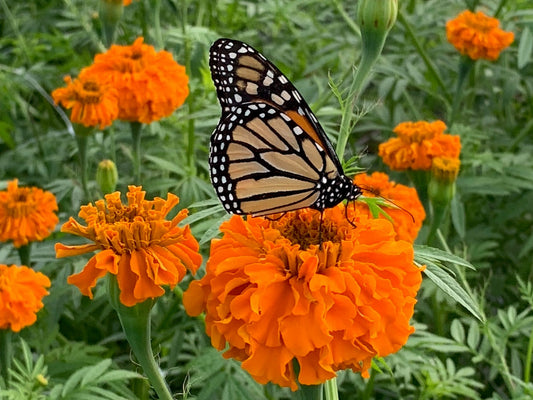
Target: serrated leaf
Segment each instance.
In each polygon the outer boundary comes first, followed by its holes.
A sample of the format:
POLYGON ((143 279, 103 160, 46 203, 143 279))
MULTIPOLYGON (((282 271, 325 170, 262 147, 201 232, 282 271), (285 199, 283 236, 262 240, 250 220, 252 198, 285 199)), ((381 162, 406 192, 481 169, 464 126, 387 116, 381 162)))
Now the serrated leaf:
POLYGON ((81 382, 81 386, 85 386, 90 382, 94 381, 103 374, 104 374, 111 364, 111 359, 105 359, 97 364, 91 367, 87 368, 83 378, 81 382))
POLYGON ((143 379, 143 376, 140 374, 132 371, 122 370, 113 370, 108 372, 107 372, 99 377, 93 382, 98 383, 102 383, 116 381, 116 380, 123 381, 131 379, 143 379))
POLYGON ((465 333, 463 325, 461 324, 459 320, 455 319, 454 319, 450 327, 450 333, 453 339, 460 343, 464 343, 465 337, 465 333))
POLYGON ((471 314, 481 321, 485 321, 479 310, 477 305, 474 301, 462 287, 449 275, 441 268, 431 262, 427 262, 424 272, 440 289, 466 308, 471 314))
POLYGON ((470 324, 470 325, 467 336, 467 345, 472 349, 477 349, 480 339, 480 334, 479 327, 475 320, 472 320, 470 324))

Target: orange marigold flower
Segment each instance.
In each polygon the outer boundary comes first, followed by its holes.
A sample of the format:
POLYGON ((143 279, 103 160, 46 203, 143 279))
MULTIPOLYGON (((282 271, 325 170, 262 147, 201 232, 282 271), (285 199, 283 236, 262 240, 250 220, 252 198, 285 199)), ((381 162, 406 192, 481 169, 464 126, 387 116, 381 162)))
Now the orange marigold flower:
POLYGON ((96 55, 93 65, 88 67, 90 71, 113 85, 120 94, 119 101, 119 119, 133 122, 150 123, 169 115, 177 108, 183 104, 189 93, 187 76, 184 67, 175 62, 170 53, 166 51, 156 52, 154 47, 143 43, 143 38, 139 36, 131 46, 112 45, 106 53, 96 55))
POLYGON ((355 214, 355 230, 345 217, 343 205, 325 210, 321 231, 323 243, 319 246, 320 213, 307 209, 287 213, 276 221, 260 218, 235 216, 221 225, 222 239, 213 240, 204 278, 191 283, 183 298, 184 305, 190 316, 206 312, 206 330, 213 346, 220 350, 229 346, 223 357, 242 360, 242 366, 260 383, 272 382, 296 390, 297 384, 316 385, 334 377, 337 370, 349 368, 366 376, 373 356, 384 356, 400 349, 414 329, 409 323, 416 301, 415 297, 421 283, 421 270, 413 264, 413 248, 411 242, 395 240, 396 234, 388 220, 368 218, 365 214, 355 214), (299 363, 299 376, 295 376, 293 359, 299 363))
POLYGON ((8 182, 7 190, 0 191, 0 241, 4 242, 10 240, 12 240, 15 247, 20 247, 29 243, 29 242, 42 240, 49 236, 59 221, 55 213, 58 209, 56 198, 52 193, 36 187, 18 187, 18 179, 8 182))
POLYGON ((416 122, 403 122, 397 125, 393 131, 399 137, 389 139, 388 141, 379 145, 379 154, 387 165, 394 170, 404 170, 408 169, 417 170, 430 170, 433 157, 445 157, 458 158, 460 153, 461 145, 459 136, 444 134, 446 127, 443 121, 438 120, 433 122, 420 121, 416 122))
POLYGON ((72 80, 70 76, 65 76, 66 87, 56 89, 52 92, 52 96, 56 104, 61 103, 66 109, 72 109, 70 118, 72 122, 81 124, 87 127, 92 126, 98 126, 101 130, 110 125, 118 116, 118 93, 116 89, 108 83, 103 82, 97 75, 89 73, 87 69, 83 69, 77 79, 72 80))
MULTIPOLYGON (((371 175, 363 174, 357 174, 354 179, 354 182, 361 187, 370 189, 365 192, 365 196, 373 197, 380 196, 403 209, 391 207, 387 207, 385 211, 391 219, 395 230, 397 239, 414 242, 426 216, 424 208, 419 198, 415 188, 410 187, 390 181, 387 174, 379 172, 375 172, 371 175)), ((372 217, 371 212, 367 204, 363 201, 357 201, 353 203, 357 213, 367 213, 369 217, 372 217)), ((348 218, 352 218, 353 209, 351 203, 348 207, 348 218)), ((386 218, 381 213, 380 218, 386 218)))
POLYGON ((187 216, 188 210, 182 210, 170 221, 165 219, 167 215, 179 202, 178 197, 169 193, 166 200, 158 197, 151 201, 145 200, 145 193, 140 187, 130 186, 127 194, 128 204, 123 206, 119 191, 106 195, 104 199, 80 208, 79 217, 86 221, 87 226, 80 224, 72 217, 62 226, 61 231, 87 238, 95 243, 76 246, 69 246, 57 243, 55 247, 56 257, 61 258, 101 250, 91 258, 82 271, 69 277, 68 282, 78 287, 82 294, 92 298, 92 288, 96 286, 96 281, 108 272, 116 276, 120 292, 120 302, 129 307, 148 299, 161 296, 165 292, 161 285, 168 285, 172 288, 184 277, 187 268, 195 273, 201 264, 202 258, 198 252, 199 246, 188 225, 183 228, 176 226, 187 216))
POLYGON ((23 328, 32 324, 37 320, 36 313, 43 307, 42 298, 49 293, 45 290, 51 285, 49 278, 43 274, 25 266, 5 265, 0 263, 0 329, 10 329, 15 332, 19 331, 23 328))
POLYGON ((514 40, 514 33, 505 31, 499 28, 499 20, 488 16, 480 11, 474 13, 466 9, 455 18, 447 22, 446 27, 447 40, 463 55, 468 55, 472 60, 485 59, 493 61, 499 57, 500 52, 511 44, 514 40))

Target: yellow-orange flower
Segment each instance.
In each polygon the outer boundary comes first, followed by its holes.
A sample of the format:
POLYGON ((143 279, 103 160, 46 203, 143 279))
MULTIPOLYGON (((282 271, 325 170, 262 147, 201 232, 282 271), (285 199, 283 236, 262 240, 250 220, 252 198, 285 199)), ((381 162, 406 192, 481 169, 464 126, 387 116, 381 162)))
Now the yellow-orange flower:
POLYGON ((37 320, 36 313, 43 307, 42 298, 49 293, 45 290, 51 285, 49 278, 43 274, 25 266, 5 265, 0 263, 0 329, 9 329, 16 332, 27 326, 31 325, 37 320))
POLYGON ((169 193, 166 200, 158 197, 151 201, 145 200, 145 193, 140 187, 130 186, 127 194, 128 204, 122 205, 119 192, 106 195, 104 199, 82 207, 78 216, 86 221, 87 226, 81 225, 72 217, 62 226, 61 231, 87 238, 95 243, 76 246, 67 246, 57 242, 55 247, 56 257, 61 258, 101 250, 91 258, 82 271, 69 277, 68 282, 78 287, 82 294, 92 298, 92 290, 97 280, 109 272, 117 277, 121 303, 127 306, 132 306, 148 299, 161 296, 165 292, 161 285, 168 285, 172 288, 184 277, 187 268, 195 273, 201 263, 202 257, 198 252, 199 246, 188 225, 183 228, 176 226, 187 216, 188 210, 182 210, 171 220, 165 220, 166 216, 179 202, 178 197, 169 193))
POLYGON ((4 242, 10 240, 12 240, 15 247, 20 247, 29 243, 29 242, 42 240, 49 236, 58 222, 58 218, 55 213, 58 209, 55 196, 50 192, 34 187, 18 187, 18 180, 14 179, 8 183, 7 191, 0 191, 0 241, 4 242))
POLYGON ((499 20, 488 16, 480 11, 474 13, 466 9, 455 18, 447 22, 446 27, 447 40, 463 55, 468 55, 472 60, 485 59, 493 61, 497 59, 501 51, 507 47, 514 41, 514 33, 505 31, 499 28, 499 20))
POLYGON ((444 122, 438 120, 433 122, 420 121, 414 122, 403 122, 397 125, 393 131, 399 137, 389 139, 388 141, 379 145, 379 154, 387 165, 394 170, 404 170, 408 169, 417 170, 430 170, 433 157, 445 157, 458 158, 460 153, 461 145, 459 136, 446 134, 443 133, 446 128, 444 122))
MULTIPOLYGON (((424 208, 419 198, 415 188, 410 187, 390 181, 387 174, 379 172, 375 172, 371 175, 363 174, 357 174, 354 179, 354 183, 365 189, 365 196, 371 197, 380 196, 403 209, 391 207, 384 208, 386 212, 391 219, 395 230, 397 239, 414 242, 426 216, 424 208)), ((366 212, 372 218, 371 212, 367 204, 362 201, 357 201, 353 204, 358 213, 366 212)), ((350 219, 353 211, 351 203, 348 207, 348 215, 350 219)), ((381 219, 386 217, 380 214, 381 219)))
POLYGON ((111 83, 120 94, 119 99, 119 119, 133 122, 150 123, 169 115, 177 108, 183 104, 189 93, 187 76, 184 67, 175 62, 170 53, 166 51, 156 52, 154 47, 143 43, 143 38, 139 36, 131 46, 112 45, 106 53, 96 55, 94 62, 88 69, 103 80, 111 83))
POLYGON ((72 122, 81 124, 87 127, 92 126, 98 126, 101 130, 110 125, 118 116, 118 93, 116 89, 108 83, 103 82, 97 75, 89 73, 85 68, 74 81, 70 76, 65 76, 66 87, 56 89, 52 92, 52 96, 56 104, 61 103, 66 109, 72 109, 70 118, 72 122))
POLYGON ((368 218, 365 214, 354 214, 356 229, 346 219, 343 205, 325 211, 320 234, 320 212, 306 209, 284 214, 277 222, 262 218, 234 216, 221 225, 222 239, 213 240, 204 278, 191 283, 183 298, 184 305, 190 316, 206 311, 206 330, 214 347, 221 350, 229 346, 223 357, 242 360, 242 366, 260 383, 272 382, 296 390, 297 384, 316 385, 334 377, 337 370, 349 368, 366 376, 373 357, 387 355, 400 349, 414 329, 409 323, 416 301, 415 297, 421 282, 421 272, 413 263, 413 248, 410 242, 396 240, 392 224, 388 220, 368 218), (294 360, 299 363, 299 375, 295 377, 294 360), (319 235, 323 242, 318 246, 319 235))

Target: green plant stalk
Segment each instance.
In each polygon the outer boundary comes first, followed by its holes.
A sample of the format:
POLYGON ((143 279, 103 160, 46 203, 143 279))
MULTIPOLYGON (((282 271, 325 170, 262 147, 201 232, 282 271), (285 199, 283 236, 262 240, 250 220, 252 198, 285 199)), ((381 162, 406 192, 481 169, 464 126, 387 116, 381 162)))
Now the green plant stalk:
POLYGON ((22 246, 17 249, 18 252, 21 265, 24 265, 28 267, 31 267, 31 243, 22 246))
POLYGON ((429 199, 428 194, 428 184, 430 177, 429 171, 407 170, 406 173, 409 179, 415 187, 420 200, 427 214, 429 215, 430 211, 429 199))
POLYGON ((172 400, 172 396, 168 387, 153 356, 150 339, 151 335, 151 323, 150 312, 154 304, 154 300, 147 300, 132 307, 128 307, 122 304, 119 299, 120 293, 115 275, 108 274, 107 285, 109 297, 111 304, 116 311, 118 315, 126 337, 136 358, 160 400, 172 400))
POLYGON ((451 97, 449 93, 446 85, 442 79, 435 66, 417 38, 411 26, 401 11, 399 9, 398 14, 398 19, 405 28, 408 36, 414 45, 418 53, 421 57, 427 68, 429 72, 435 80, 442 91, 447 101, 451 103, 451 97))
POLYGON ((433 204, 432 209, 432 217, 430 229, 428 235, 426 239, 426 244, 431 246, 433 242, 441 225, 446 219, 448 215, 449 205, 437 204, 433 204))
POLYGON ((459 63, 458 71, 458 75, 456 88, 452 103, 452 108, 450 116, 448 119, 448 129, 450 129, 456 120, 459 109, 462 102, 464 90, 464 85, 471 70, 475 62, 467 56, 462 56, 459 63))
POLYGON ((324 393, 323 383, 318 385, 300 385, 298 390, 292 393, 292 398, 295 400, 323 400, 323 391, 324 393))
POLYGON ((337 384, 337 380, 336 377, 334 377, 324 383, 325 399, 328 400, 339 400, 337 384))
POLYGON ((371 395, 374 389, 375 373, 375 372, 372 368, 370 372, 370 377, 366 383, 364 391, 361 400, 367 400, 371 399, 371 395))
POLYGON ((12 331, 9 329, 0 329, 0 372, 3 379, 6 384, 6 388, 8 386, 9 376, 9 368, 11 367, 12 349, 12 331))
POLYGON ((498 18, 499 15, 501 11, 507 2, 507 0, 501 0, 493 16, 494 18, 498 18))
POLYGON ((141 138, 142 124, 139 122, 131 122, 130 125, 133 147, 133 158, 134 180, 135 184, 140 185, 141 183, 141 138))
POLYGON ((161 25, 160 15, 161 9, 161 1, 159 0, 154 0, 152 4, 152 6, 154 14, 154 28, 155 42, 160 49, 164 48, 164 44, 162 36, 161 25))
POLYGON ((525 364, 524 375, 524 381, 527 385, 530 381, 531 377, 531 368, 533 361, 533 329, 530 334, 527 351, 526 354, 525 364))
POLYGON ((86 201, 90 200, 87 177, 88 171, 87 172, 88 167, 87 162, 87 146, 88 136, 84 134, 76 134, 75 136, 78 148, 78 154, 80 165, 80 177, 83 191, 86 201))
MULTIPOLYGON (((366 40, 362 41, 363 47, 360 62, 344 103, 341 105, 343 109, 338 140, 336 148, 336 152, 340 159, 343 159, 347 143, 351 129, 350 130, 352 112, 362 88, 381 52, 385 43, 386 35, 382 35, 378 40, 366 40)), ((377 38, 377 34, 370 39, 377 38)))

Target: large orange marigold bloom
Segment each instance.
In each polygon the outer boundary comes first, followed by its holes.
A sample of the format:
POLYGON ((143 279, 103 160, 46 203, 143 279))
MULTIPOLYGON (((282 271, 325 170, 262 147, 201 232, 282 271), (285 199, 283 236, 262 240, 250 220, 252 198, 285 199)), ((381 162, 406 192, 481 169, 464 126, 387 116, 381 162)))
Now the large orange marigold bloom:
POLYGON ((394 170, 404 170, 408 169, 417 170, 430 170, 432 163, 432 159, 436 157, 443 157, 458 158, 460 153, 461 145, 459 136, 446 134, 443 133, 446 128, 445 122, 438 120, 433 122, 422 121, 412 122, 403 122, 397 125, 393 131, 399 137, 389 139, 388 141, 379 145, 379 154, 387 165, 394 170))
POLYGON ((0 191, 0 241, 5 242, 5 241, 12 240, 15 247, 20 247, 26 245, 30 242, 43 240, 51 234, 58 222, 58 218, 55 213, 58 209, 56 198, 52 193, 36 187, 18 187, 18 180, 14 179, 8 183, 7 191, 0 191))
POLYGON ((474 13, 466 9, 455 18, 447 22, 446 27, 447 40, 463 55, 468 55, 472 60, 485 59, 493 61, 499 57, 500 52, 511 44, 514 40, 514 36, 513 32, 502 31, 499 26, 499 20, 488 16, 480 11, 474 13))
POLYGON ((110 82, 120 94, 119 99, 119 119, 133 122, 150 123, 169 115, 177 108, 183 104, 189 93, 188 84, 188 77, 183 66, 178 64, 166 50, 157 52, 152 45, 143 44, 143 38, 139 36, 131 46, 112 45, 106 53, 96 55, 94 62, 88 69, 99 76, 103 80, 110 82))
POLYGON ((388 220, 368 218, 365 214, 356 214, 354 229, 345 216, 343 205, 325 210, 321 236, 324 243, 319 247, 320 212, 308 209, 287 213, 276 221, 260 218, 235 216, 221 225, 222 239, 213 240, 204 278, 191 283, 183 298, 185 308, 189 315, 197 315, 205 311, 206 330, 214 347, 221 350, 229 346, 223 357, 242 360, 242 366, 260 383, 272 382, 296 390, 297 384, 316 385, 334 377, 337 370, 349 368, 366 376, 373 356, 384 356, 400 349, 414 329, 409 325, 421 280, 421 270, 413 264, 413 248, 411 242, 395 240, 396 234, 388 220), (298 362, 300 371, 296 378, 293 360, 298 362))
POLYGON ((87 127, 92 126, 97 126, 101 129, 111 125, 114 120, 118 118, 118 93, 116 89, 108 83, 106 83, 96 75, 89 73, 87 69, 83 69, 78 78, 73 80, 69 75, 64 78, 66 87, 56 89, 52 92, 52 96, 56 104, 60 103, 66 108, 72 110, 70 118, 72 122, 81 124, 87 127))
POLYGON ((172 288, 184 277, 187 268, 195 273, 201 264, 202 258, 198 252, 199 246, 188 225, 183 228, 176 226, 187 216, 188 210, 182 210, 171 220, 165 220, 166 216, 179 202, 178 197, 169 193, 166 199, 156 198, 152 201, 145 200, 145 193, 140 187, 130 186, 127 194, 128 204, 122 204, 119 192, 106 195, 104 199, 82 207, 78 216, 86 221, 86 226, 79 223, 72 217, 62 226, 61 231, 87 238, 95 243, 75 246, 68 246, 57 242, 55 249, 57 258, 72 256, 99 250, 89 261, 81 272, 70 276, 68 282, 78 287, 82 294, 92 298, 92 288, 96 286, 96 281, 107 273, 116 275, 122 304, 130 306, 164 294, 163 285, 168 285, 172 288))
POLYGON ((25 266, 5 265, 0 263, 0 329, 10 329, 16 332, 27 326, 31 325, 37 320, 36 313, 43 307, 42 298, 48 294, 46 288, 50 287, 51 283, 48 277, 25 266))
MULTIPOLYGON (((385 208, 385 211, 391 219, 395 230, 397 234, 395 238, 414 242, 426 216, 424 208, 419 198, 415 188, 410 187, 390 181, 387 174, 380 172, 375 172, 371 175, 363 174, 357 174, 353 181, 358 185, 369 190, 365 192, 365 196, 373 197, 380 196, 403 209, 391 207, 385 208)), ((372 218, 371 212, 367 204, 362 201, 357 201, 353 203, 357 212, 362 213, 366 212, 372 218)), ((348 213, 350 219, 353 211, 351 203, 348 207, 348 213)), ((386 218, 381 213, 379 218, 386 218)))

